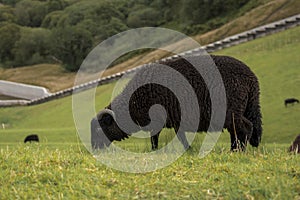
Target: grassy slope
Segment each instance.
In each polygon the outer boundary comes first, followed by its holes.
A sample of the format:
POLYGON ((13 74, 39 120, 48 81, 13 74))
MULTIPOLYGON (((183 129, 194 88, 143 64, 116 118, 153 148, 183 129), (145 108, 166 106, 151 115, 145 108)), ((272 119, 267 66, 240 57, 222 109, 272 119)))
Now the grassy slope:
POLYGON ((28 84, 37 85, 42 86, 48 88, 51 92, 58 91, 64 88, 68 88, 73 86, 74 79, 76 74, 74 73, 66 72, 60 65, 54 64, 38 64, 40 65, 29 66, 17 68, 7 69, 0 69, 0 80, 7 80, 16 82, 20 82, 28 84))
POLYGON ((279 149, 270 152, 264 151, 259 152, 255 151, 242 154, 236 153, 221 153, 215 152, 202 159, 198 158, 197 153, 189 152, 171 165, 161 170, 144 174, 130 174, 110 169, 94 161, 94 159, 76 146, 60 150, 53 150, 40 145, 28 145, 24 147, 18 146, 13 149, 5 149, 0 151, 0 171, 1 199, 299 199, 300 185, 299 187, 300 169, 298 164, 300 160, 299 156, 289 155, 279 149))
MULTIPOLYGON (((65 98, 34 106, 26 107, 4 108, 0 108, 0 122, 7 124, 7 130, 0 130, 0 143, 6 143, 22 142, 22 138, 23 138, 30 133, 37 133, 42 137, 42 141, 52 143, 61 143, 63 141, 61 139, 64 138, 63 142, 76 142, 76 134, 75 127, 72 114, 72 97, 70 96, 65 98)), ((97 107, 104 107, 110 100, 110 90, 112 92, 113 84, 98 87, 96 96, 98 96, 97 107)))
POLYGON ((259 78, 261 87, 261 100, 263 116, 264 130, 264 142, 287 142, 289 138, 293 137, 300 133, 300 128, 299 124, 300 116, 300 106, 297 105, 286 108, 284 106, 284 99, 291 97, 300 98, 300 76, 299 69, 300 59, 299 55, 300 51, 300 40, 299 36, 300 30, 300 26, 291 30, 271 36, 263 38, 218 52, 216 53, 234 56, 247 64, 252 68, 259 78))
POLYGON ((299 14, 300 1, 294 0, 275 0, 273 1, 267 1, 265 4, 253 9, 242 16, 234 20, 215 30, 209 32, 205 34, 195 36, 195 39, 201 43, 199 44, 207 44, 217 40, 222 39, 231 35, 237 34, 246 30, 248 30, 256 27, 262 25, 275 21, 294 15, 299 14))
MULTIPOLYGON (((300 104, 284 109, 283 98, 291 96, 299 97, 299 67, 300 61, 298 57, 300 48, 300 43, 299 39, 300 27, 294 29, 222 51, 217 54, 232 55, 248 63, 258 76, 261 84, 262 92, 262 106, 264 117, 264 134, 263 139, 266 144, 257 149, 249 148, 246 153, 228 153, 229 144, 219 144, 214 151, 203 159, 198 158, 198 151, 194 149, 188 152, 171 165, 163 169, 144 174, 129 174, 108 168, 93 159, 77 141, 72 118, 70 97, 31 107, 5 108, 0 108, 0 122, 5 121, 12 126, 6 131, 0 130, 0 184, 1 188, 0 199, 36 198, 47 199, 157 199, 292 199, 299 199, 300 157, 286 153, 286 149, 298 127, 300 104), (22 142, 23 137, 30 132, 38 132, 42 138, 42 142, 38 145, 34 144, 30 145, 16 144, 16 142, 22 142), (269 144, 274 142, 283 144, 269 144)), ((96 96, 97 104, 95 108, 99 109, 106 105, 110 98, 114 84, 98 87, 96 96)), ((123 144, 130 144, 130 140, 120 142, 123 144)), ((222 137, 228 139, 226 132, 222 137)), ((137 145, 144 145, 143 141, 137 145)))
MULTIPOLYGON (((227 49, 216 53, 221 54, 230 55, 239 58, 251 67, 257 75, 260 81, 261 87, 261 101, 263 114, 264 132, 263 141, 267 143, 272 142, 285 143, 289 143, 294 135, 299 134, 299 127, 298 123, 300 115, 299 114, 300 106, 297 105, 286 108, 283 105, 284 99, 288 97, 295 97, 300 98, 300 93, 298 89, 300 85, 299 65, 300 61, 299 55, 300 43, 299 39, 300 27, 298 27, 290 30, 227 49)), ((68 130, 74 137, 74 123, 72 117, 72 110, 71 97, 61 99, 35 106, 27 107, 5 108, 0 108, 0 123, 6 123, 10 127, 5 131, 1 130, 0 141, 11 141, 11 138, 6 137, 6 134, 18 132, 24 135, 33 131, 42 132, 49 137, 56 132, 53 130, 68 130)), ((107 105, 110 100, 110 93, 114 85, 110 84, 98 88, 96 98, 97 105, 96 106, 97 110, 107 105)), ((13 141, 20 141, 19 136, 13 141)))
MULTIPOLYGON (((244 15, 221 27, 220 28, 201 35, 197 35, 193 37, 196 40, 202 45, 207 44, 212 42, 243 31, 287 17, 292 15, 299 14, 300 1, 296 0, 266 0, 264 5, 258 7, 248 12, 244 15)), ((42 65, 28 66, 16 69, 0 69, 0 79, 43 86, 54 92, 73 86, 76 73, 66 73, 60 65, 40 64, 42 65)), ((156 60, 170 55, 166 52, 157 50, 150 53, 137 56, 123 63, 117 65, 113 68, 108 70, 106 74, 111 74, 126 70, 136 66, 156 60)))

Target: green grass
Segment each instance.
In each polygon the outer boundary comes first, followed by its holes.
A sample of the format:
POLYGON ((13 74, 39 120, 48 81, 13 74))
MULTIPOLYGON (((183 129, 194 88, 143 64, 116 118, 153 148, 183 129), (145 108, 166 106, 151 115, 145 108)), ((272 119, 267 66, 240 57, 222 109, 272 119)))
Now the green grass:
POLYGON ((43 144, 37 145, 20 145, 10 148, 0 149, 0 171, 1 199, 113 199, 254 199, 297 199, 300 195, 299 177, 300 178, 299 156, 289 155, 279 147, 270 146, 256 150, 250 150, 246 153, 213 152, 203 159, 199 159, 196 152, 188 152, 168 167, 154 172, 143 174, 135 174, 120 172, 106 167, 98 162, 78 145, 68 146, 64 150, 52 149, 43 144))
MULTIPOLYGON (((285 108, 283 104, 284 99, 288 97, 300 98, 300 81, 299 66, 300 40, 299 42, 300 27, 292 29, 215 53, 234 56, 248 64, 258 76, 261 87, 261 100, 264 128, 262 145, 257 149, 249 147, 245 153, 230 153, 229 148, 229 137, 227 132, 223 133, 212 153, 202 159, 198 157, 199 148, 205 134, 197 134, 193 149, 187 152, 175 162, 169 166, 159 170, 143 174, 133 174, 122 172, 109 168, 97 161, 85 150, 77 136, 72 115, 72 98, 68 97, 43 104, 29 107, 0 108, 0 123, 5 123, 7 128, 0 131, 0 199, 21 199, 25 198, 44 199, 89 199, 93 198, 116 199, 210 199, 299 199, 300 155, 287 154, 287 149, 294 137, 299 133, 300 105, 296 105, 285 108), (41 139, 40 144, 23 144, 24 137, 31 133, 38 133, 41 139)), ((151 150, 149 139, 132 138, 128 140, 115 143, 121 147, 132 151, 143 152, 151 150)), ((98 87, 96 95, 96 111, 108 104, 114 84, 98 87)), ((170 130, 165 130, 160 137, 160 145, 164 146, 175 134, 170 130)))
POLYGON ((300 134, 300 128, 299 124, 300 116, 300 105, 291 106, 285 109, 284 102, 285 98, 294 97, 300 99, 300 75, 299 71, 300 63, 300 59, 299 55, 300 51, 300 40, 299 35, 300 31, 300 27, 296 27, 296 28, 277 34, 246 43, 218 52, 220 54, 230 55, 239 59, 246 63, 255 73, 259 78, 261 89, 261 101, 263 117, 264 138, 263 141, 268 143, 273 142, 280 143, 289 142, 295 135, 300 134))

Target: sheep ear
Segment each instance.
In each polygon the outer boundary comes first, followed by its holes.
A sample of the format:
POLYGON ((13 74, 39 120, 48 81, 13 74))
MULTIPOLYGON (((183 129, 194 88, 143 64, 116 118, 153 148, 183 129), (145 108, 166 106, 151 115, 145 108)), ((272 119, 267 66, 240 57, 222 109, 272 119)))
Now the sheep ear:
POLYGON ((115 115, 113 111, 108 109, 105 109, 100 112, 99 113, 97 116, 97 117, 99 121, 99 122, 103 122, 105 124, 103 125, 110 126, 112 124, 115 119, 115 115))

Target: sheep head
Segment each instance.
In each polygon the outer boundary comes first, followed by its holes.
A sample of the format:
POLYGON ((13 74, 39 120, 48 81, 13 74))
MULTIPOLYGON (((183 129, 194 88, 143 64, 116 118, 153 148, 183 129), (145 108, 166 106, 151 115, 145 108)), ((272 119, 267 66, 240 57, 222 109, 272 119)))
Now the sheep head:
POLYGON ((115 140, 119 141, 123 139, 128 138, 128 135, 120 129, 116 122, 115 114, 112 110, 108 109, 104 109, 97 114, 97 117, 93 118, 91 122, 91 144, 93 149, 102 149, 106 147, 109 147, 111 143, 115 140))

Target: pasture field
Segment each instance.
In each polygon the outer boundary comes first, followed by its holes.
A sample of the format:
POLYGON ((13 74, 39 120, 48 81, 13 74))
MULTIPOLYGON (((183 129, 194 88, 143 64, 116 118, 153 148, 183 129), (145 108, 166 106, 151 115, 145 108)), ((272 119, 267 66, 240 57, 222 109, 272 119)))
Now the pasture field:
POLYGON ((300 186, 299 181, 300 175, 299 156, 286 154, 285 145, 267 145, 255 150, 251 148, 245 153, 230 153, 227 146, 218 145, 214 151, 202 159, 198 158, 198 152, 193 150, 187 152, 175 162, 169 166, 160 170, 143 174, 136 174, 121 172, 108 168, 98 162, 78 144, 59 146, 55 149, 44 143, 27 145, 17 144, 12 147, 0 149, 0 171, 1 199, 299 199, 300 186))
MULTIPOLYGON (((156 171, 143 174, 132 174, 118 171, 107 167, 94 159, 82 145, 77 136, 72 114, 72 98, 68 97, 39 105, 27 107, 0 108, 0 123, 6 124, 6 130, 0 130, 0 199, 125 199, 263 199, 300 199, 300 155, 287 154, 287 149, 291 142, 300 131, 300 105, 296 105, 285 108, 283 103, 285 98, 292 97, 300 98, 300 56, 300 26, 287 31, 246 43, 215 53, 233 56, 245 62, 258 76, 261 87, 261 104, 263 116, 263 131, 262 145, 257 149, 250 147, 244 153, 230 153, 229 148, 229 137, 227 132, 223 133, 212 153, 202 159, 197 155, 204 134, 197 134, 193 148, 187 152, 175 162, 169 166, 156 171), (31 133, 37 133, 42 141, 38 144, 23 144, 24 137, 31 133)), ((134 151, 150 151, 150 140, 132 138, 115 144, 134 151)), ((114 84, 109 84, 97 88, 95 109, 99 110, 108 104, 114 84)), ((160 144, 165 145, 174 135, 171 130, 165 130, 160 138, 160 144)))

